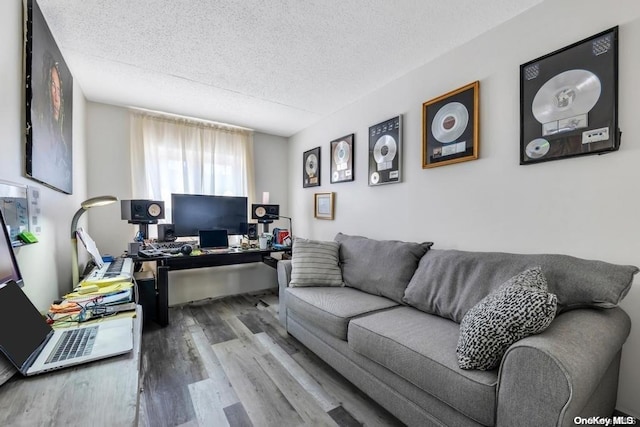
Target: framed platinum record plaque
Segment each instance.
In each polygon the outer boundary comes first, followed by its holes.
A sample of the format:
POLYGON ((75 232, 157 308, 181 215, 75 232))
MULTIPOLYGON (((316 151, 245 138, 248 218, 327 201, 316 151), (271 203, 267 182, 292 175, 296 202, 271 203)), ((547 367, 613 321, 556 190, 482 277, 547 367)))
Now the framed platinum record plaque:
POLYGON ((618 102, 618 26, 522 65, 520 69, 521 125, 520 164, 528 164, 589 154, 600 154, 619 149, 621 133, 618 128, 617 106, 618 102))
POLYGON ((354 163, 353 159, 354 151, 354 133, 332 141, 331 142, 331 183, 345 182, 354 180, 354 175, 353 171, 354 163))
POLYGON ((478 159, 479 135, 479 82, 476 81, 432 100, 423 103, 423 155, 422 168, 429 168, 471 160, 478 159))
POLYGON ((402 152, 402 116, 400 115, 369 127, 369 173, 368 180, 369 186, 375 186, 385 184, 401 182, 402 152))
POLYGON ((303 188, 319 186, 321 185, 320 180, 320 147, 316 147, 303 153, 303 188))

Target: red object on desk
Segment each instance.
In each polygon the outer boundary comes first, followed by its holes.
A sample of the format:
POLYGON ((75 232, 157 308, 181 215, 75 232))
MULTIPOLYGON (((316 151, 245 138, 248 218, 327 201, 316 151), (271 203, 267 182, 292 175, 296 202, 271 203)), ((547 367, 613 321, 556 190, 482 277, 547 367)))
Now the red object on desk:
POLYGON ((279 245, 285 245, 285 240, 290 234, 288 230, 284 230, 283 229, 279 230, 277 235, 276 237, 276 241, 275 243, 279 245))

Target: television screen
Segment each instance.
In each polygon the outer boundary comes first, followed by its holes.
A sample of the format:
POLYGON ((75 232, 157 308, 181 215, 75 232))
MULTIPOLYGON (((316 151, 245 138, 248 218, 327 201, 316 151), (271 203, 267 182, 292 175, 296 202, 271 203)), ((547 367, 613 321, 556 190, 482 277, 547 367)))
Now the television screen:
POLYGON ((198 236, 200 230, 207 230, 222 229, 227 230, 229 235, 242 235, 247 233, 247 227, 248 217, 247 213, 248 205, 247 197, 237 197, 185 194, 174 194, 172 196, 172 221, 174 225, 175 235, 179 237, 198 236))

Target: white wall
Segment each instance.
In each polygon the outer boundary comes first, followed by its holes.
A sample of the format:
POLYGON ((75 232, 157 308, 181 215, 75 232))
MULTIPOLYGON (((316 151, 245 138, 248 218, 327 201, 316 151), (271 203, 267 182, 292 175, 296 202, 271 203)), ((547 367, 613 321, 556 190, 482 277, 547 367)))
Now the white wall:
MULTIPOLYGON (((90 102, 87 108, 88 174, 88 191, 90 196, 113 195, 121 199, 130 199, 132 195, 130 164, 129 136, 130 128, 129 113, 126 108, 90 102)), ((169 304, 173 305, 207 298, 256 291, 276 287, 277 279, 275 270, 263 264, 249 264, 251 265, 170 272, 169 304)), ((254 199, 261 202, 263 190, 270 192, 270 203, 281 204, 284 216, 288 203, 287 181, 288 171, 288 147, 286 138, 259 133, 254 133, 254 154, 256 189, 254 199)), ((127 243, 133 240, 138 227, 121 220, 119 204, 92 209, 89 226, 89 231, 103 253, 119 255, 127 248, 127 243)), ((156 236, 156 227, 152 225, 149 231, 150 236, 156 236)), ((282 220, 273 225, 288 226, 282 220)))
MULTIPOLYGON (((0 157, 0 179, 40 188, 43 232, 38 243, 17 249, 16 254, 25 282, 24 290, 40 311, 46 311, 53 300, 71 290, 71 260, 70 227, 71 219, 82 201, 86 199, 85 134, 85 99, 79 87, 74 81, 73 114, 73 195, 67 195, 53 190, 25 177, 24 171, 25 141, 24 132, 25 108, 23 62, 23 18, 22 1, 18 0, 0 2, 0 81, 4 82, 0 86, 0 129, 2 153, 0 157)), ((82 223, 87 222, 83 216, 82 223)))
MULTIPOLYGON (((640 204, 638 197, 640 177, 640 121, 637 117, 640 61, 640 2, 629 0, 604 3, 593 0, 560 0, 545 2, 473 41, 404 76, 291 138, 289 155, 290 183, 290 204, 295 221, 296 234, 307 238, 332 239, 337 232, 380 238, 416 241, 434 241, 437 248, 532 253, 561 253, 615 263, 640 265, 640 204), (602 156, 589 156, 526 166, 519 166, 519 65, 607 29, 620 24, 620 72, 619 123, 623 133, 621 150, 602 156), (425 170, 421 169, 422 103, 476 80, 480 81, 480 160, 425 170), (367 127, 402 113, 404 120, 404 176, 403 183, 374 187, 367 186, 368 154, 367 127), (355 131, 355 182, 329 184, 329 141, 355 131), (300 176, 302 152, 322 145, 322 186, 303 190, 300 176), (313 192, 331 191, 336 193, 335 221, 313 220, 313 192)), ((636 365, 640 357, 640 287, 637 280, 622 305, 631 316, 634 327, 624 347, 617 408, 636 416, 640 416, 640 372, 636 365)))

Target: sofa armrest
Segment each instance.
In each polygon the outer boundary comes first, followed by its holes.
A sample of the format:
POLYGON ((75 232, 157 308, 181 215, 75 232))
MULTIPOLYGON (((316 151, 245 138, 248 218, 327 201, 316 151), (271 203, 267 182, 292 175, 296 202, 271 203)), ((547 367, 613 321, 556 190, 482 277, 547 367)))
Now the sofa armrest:
POLYGON ((277 273, 279 288, 279 320, 282 325, 286 328, 286 308, 285 291, 291 279, 291 268, 292 270, 291 260, 280 260, 277 264, 277 273))
POLYGON ((497 415, 497 426, 535 425, 556 426, 574 425, 574 417, 585 414, 611 417, 615 404, 617 391, 618 365, 620 351, 629 334, 631 323, 627 314, 620 308, 608 309, 577 309, 559 315, 543 333, 520 340, 508 349, 502 361, 499 373, 497 415))

